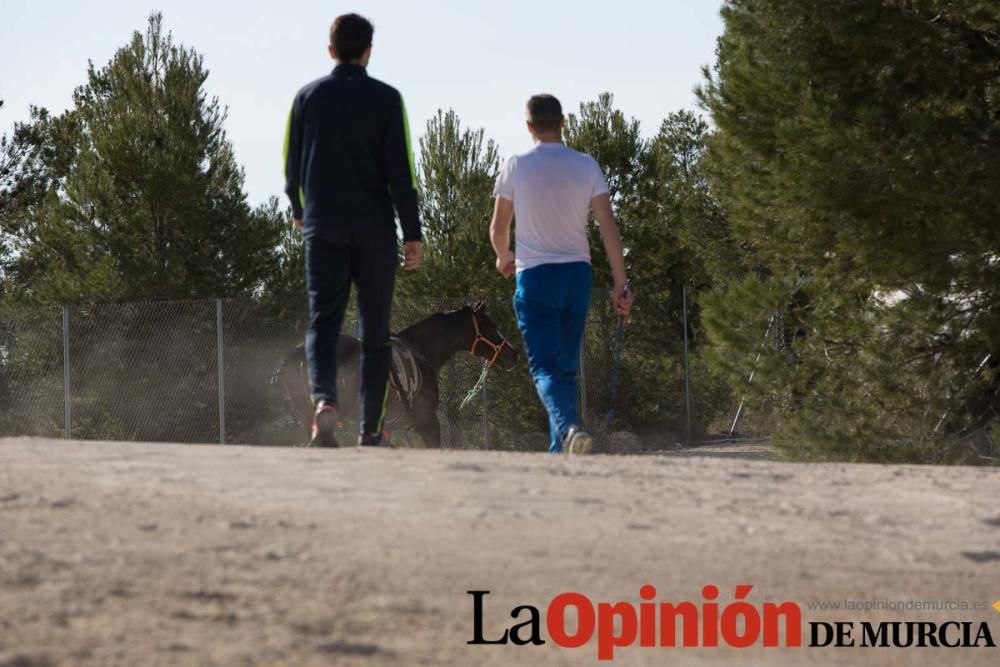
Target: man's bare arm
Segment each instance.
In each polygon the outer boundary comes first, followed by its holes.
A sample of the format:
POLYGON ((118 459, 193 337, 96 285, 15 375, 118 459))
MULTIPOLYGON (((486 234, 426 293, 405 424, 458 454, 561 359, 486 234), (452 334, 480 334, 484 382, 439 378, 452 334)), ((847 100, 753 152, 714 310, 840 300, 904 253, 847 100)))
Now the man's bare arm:
POLYGON ((491 242, 497 257, 496 266, 498 271, 505 276, 511 276, 515 273, 514 254, 510 249, 510 234, 513 217, 513 202, 502 197, 496 197, 494 212, 490 227, 491 242))
POLYGON ((592 210, 598 223, 600 232, 610 265, 614 282, 614 292, 612 297, 617 312, 621 315, 628 315, 632 304, 632 291, 626 291, 627 281, 624 256, 618 223, 612 209, 609 194, 603 194, 593 198, 591 204, 592 210))

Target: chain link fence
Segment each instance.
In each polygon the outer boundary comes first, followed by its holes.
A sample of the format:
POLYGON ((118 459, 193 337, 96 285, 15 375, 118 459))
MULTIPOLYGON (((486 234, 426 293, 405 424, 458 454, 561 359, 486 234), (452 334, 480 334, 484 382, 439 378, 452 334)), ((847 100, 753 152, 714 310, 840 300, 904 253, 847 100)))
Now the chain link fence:
MULTIPOLYGON (((28 309, 6 308, 0 314, 0 434, 107 440, 279 445, 301 444, 308 435, 300 412, 290 404, 282 386, 271 381, 286 355, 302 341, 307 324, 305 308, 291 312, 248 300, 134 303, 28 309)), ((464 409, 460 406, 479 378, 483 362, 459 350, 439 372, 442 446, 453 448, 480 448, 542 451, 548 447, 548 421, 533 388, 510 301, 487 302, 486 312, 520 353, 517 367, 510 371, 492 369, 481 392, 464 409)), ((658 430, 680 433, 685 401, 690 401, 679 358, 663 352, 670 360, 650 359, 647 349, 625 337, 618 404, 610 420, 617 320, 611 312, 605 290, 595 290, 581 359, 580 406, 584 421, 602 437, 630 430, 628 405, 651 400, 650 393, 663 394, 646 411, 671 424, 658 430), (651 363, 665 377, 643 386, 636 386, 651 363)), ((396 299, 391 329, 396 332, 435 313, 457 310, 471 302, 447 298, 396 299)), ((404 429, 393 433, 394 442, 419 446, 420 439, 404 429)), ((359 333, 354 307, 348 310, 343 332, 352 335, 359 333)), ((666 336, 680 338, 682 328, 660 327, 666 336)), ((694 391, 696 399, 711 402, 694 391)))

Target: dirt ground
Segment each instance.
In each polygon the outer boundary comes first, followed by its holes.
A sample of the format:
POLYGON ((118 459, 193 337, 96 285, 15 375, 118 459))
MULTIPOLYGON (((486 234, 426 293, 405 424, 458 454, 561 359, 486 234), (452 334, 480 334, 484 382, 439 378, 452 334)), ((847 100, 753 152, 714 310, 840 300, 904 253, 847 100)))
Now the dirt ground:
MULTIPOLYGON (((753 584, 750 602, 798 601, 805 622, 841 620, 987 621, 1000 644, 1000 614, 991 609, 960 611, 812 611, 810 602, 848 600, 994 602, 1000 599, 1000 473, 997 469, 787 464, 764 460, 768 452, 727 447, 664 455, 576 458, 485 452, 389 450, 317 450, 76 442, 0 439, 0 667, 196 665, 389 665, 480 666, 597 664, 595 643, 573 650, 553 646, 473 646, 473 590, 487 590, 484 630, 493 639, 514 623, 509 612, 519 604, 544 608, 555 594, 576 590, 596 601, 637 600, 642 584, 655 584, 661 601, 701 600, 702 585, 716 584, 725 605, 739 584, 753 584)), ((1000 649, 642 649, 619 649, 615 664, 627 665, 997 665, 1000 649)))

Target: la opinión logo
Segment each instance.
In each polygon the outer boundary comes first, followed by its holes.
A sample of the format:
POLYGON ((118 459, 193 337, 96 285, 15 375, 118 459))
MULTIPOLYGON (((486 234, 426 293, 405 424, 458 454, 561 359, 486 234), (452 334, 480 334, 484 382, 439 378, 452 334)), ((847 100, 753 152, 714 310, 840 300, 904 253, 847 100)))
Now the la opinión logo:
POLYGON ((485 599, 491 591, 466 591, 473 598, 474 634, 468 645, 542 645, 547 642, 542 635, 543 618, 549 641, 562 648, 573 649, 583 647, 596 637, 598 660, 612 660, 616 649, 637 645, 643 648, 686 648, 726 646, 744 648, 760 644, 768 648, 801 646, 801 607, 794 602, 766 603, 759 608, 746 600, 753 588, 750 584, 737 586, 733 601, 720 606, 718 586, 708 585, 702 589, 703 601, 657 602, 658 593, 653 585, 644 585, 639 592, 639 605, 626 601, 596 603, 583 593, 567 592, 555 596, 543 611, 532 605, 520 605, 510 611, 510 618, 519 622, 509 627, 500 637, 486 638, 484 629, 485 599), (567 622, 575 617, 574 629, 567 622), (678 620, 682 628, 678 637, 678 620))
MULTIPOLYGON (((740 649, 761 646, 765 648, 802 647, 803 623, 800 605, 789 601, 756 605, 748 601, 753 585, 737 585, 732 600, 721 603, 719 587, 712 585, 703 586, 701 601, 657 601, 658 593, 653 585, 644 585, 639 592, 640 603, 595 601, 582 593, 567 592, 554 596, 543 610, 531 604, 518 605, 508 612, 512 623, 500 635, 486 636, 485 625, 488 590, 468 591, 473 603, 473 637, 467 645, 543 645, 549 642, 566 649, 578 649, 596 640, 597 658, 601 661, 613 660, 617 649, 637 646, 641 648, 693 648, 725 646, 740 649)), ((962 648, 995 647, 988 622, 953 621, 942 623, 904 621, 860 622, 847 621, 838 623, 809 622, 809 648, 962 648)), ((993 607, 1000 611, 1000 601, 993 607)))

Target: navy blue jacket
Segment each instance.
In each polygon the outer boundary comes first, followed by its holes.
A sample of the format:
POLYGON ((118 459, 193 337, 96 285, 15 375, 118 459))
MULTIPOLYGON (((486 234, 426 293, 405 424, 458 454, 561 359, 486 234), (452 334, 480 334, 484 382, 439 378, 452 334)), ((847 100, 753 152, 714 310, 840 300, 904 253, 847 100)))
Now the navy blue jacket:
POLYGON ((336 238, 345 226, 356 229, 374 225, 394 226, 397 214, 405 241, 422 240, 416 189, 417 184, 407 115, 401 94, 390 86, 368 76, 363 66, 339 63, 330 75, 306 85, 296 95, 288 120, 285 142, 285 191, 291 200, 294 217, 304 220, 305 237, 336 238))

